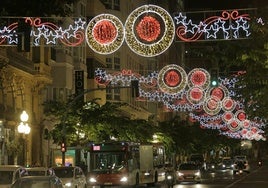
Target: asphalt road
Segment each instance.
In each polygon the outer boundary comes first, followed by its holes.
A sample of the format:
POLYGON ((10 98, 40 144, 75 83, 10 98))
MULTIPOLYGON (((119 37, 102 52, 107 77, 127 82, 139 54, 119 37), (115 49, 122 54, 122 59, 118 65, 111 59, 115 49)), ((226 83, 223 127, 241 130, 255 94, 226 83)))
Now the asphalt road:
MULTIPOLYGON (((233 175, 233 174, 232 170, 228 170, 222 171, 218 170, 213 173, 206 173, 203 175, 203 179, 202 183, 198 184, 192 183, 178 184, 173 186, 173 188, 268 188, 268 165, 264 165, 260 167, 259 167, 255 165, 252 165, 250 173, 246 173, 233 175)), ((163 188, 168 188, 166 187, 168 186, 163 183, 154 187, 163 188)))

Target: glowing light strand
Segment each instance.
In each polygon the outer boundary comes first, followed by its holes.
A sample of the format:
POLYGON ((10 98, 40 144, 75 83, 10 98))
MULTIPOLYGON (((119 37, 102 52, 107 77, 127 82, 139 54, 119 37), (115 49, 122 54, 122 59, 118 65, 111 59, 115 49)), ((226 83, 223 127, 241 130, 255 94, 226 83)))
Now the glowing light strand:
MULTIPOLYGON (((41 38, 43 38, 46 45, 55 45, 59 43, 61 43, 67 46, 76 46, 81 45, 84 40, 84 27, 86 23, 86 22, 81 19, 83 18, 77 18, 79 19, 75 20, 73 25, 70 25, 65 29, 51 22, 42 22, 41 18, 34 18, 26 17, 25 20, 27 22, 32 26, 31 35, 34 47, 35 46, 39 46, 41 38)), ((17 45, 18 41, 17 38, 17 34, 18 22, 14 22, 8 26, 5 26, 2 31, 1 29, 0 32, 1 35, 0 40, 0 44, 13 45, 17 45)))
POLYGON ((232 39, 246 38, 250 36, 250 28, 249 21, 250 19, 249 14, 245 14, 239 15, 239 12, 236 10, 229 11, 223 11, 220 16, 212 16, 205 19, 204 21, 201 21, 195 25, 191 19, 187 20, 187 16, 184 16, 183 13, 178 13, 174 16, 174 20, 176 25, 176 35, 179 39, 183 41, 190 42, 200 40, 223 39, 227 40, 232 39))
MULTIPOLYGON (((235 83, 239 80, 235 77, 230 79, 224 78, 220 78, 221 84, 225 83, 225 86, 221 85, 225 94, 223 98, 215 98, 218 100, 216 110, 204 109, 205 102, 212 95, 207 95, 204 99, 197 103, 192 103, 188 100, 187 95, 192 87, 187 87, 177 93, 169 93, 161 91, 158 87, 159 75, 156 71, 145 77, 128 70, 124 70, 121 72, 116 72, 112 74, 108 74, 105 70, 97 69, 95 72, 95 76, 97 83, 106 85, 111 84, 115 85, 117 84, 125 86, 126 84, 128 87, 133 79, 139 80, 141 88, 140 89, 140 99, 144 100, 162 102, 167 110, 172 111, 180 111, 189 112, 189 117, 193 120, 199 121, 202 128, 213 129, 218 129, 221 134, 235 138, 243 139, 247 138, 254 139, 267 139, 262 136, 263 131, 261 129, 265 127, 267 123, 265 120, 256 117, 251 121, 247 120, 243 111, 244 105, 239 101, 234 101, 231 97, 231 92, 226 88, 235 88, 235 83), (227 111, 233 114, 230 119, 226 121, 223 114, 227 111), (232 100, 234 106, 228 106, 229 108, 223 107, 225 101, 232 100), (249 134, 252 128, 254 126, 255 134, 249 134), (247 136, 245 136, 244 132, 248 132, 247 136), (230 125, 236 122, 237 124, 230 125)), ((201 84, 203 82, 191 82, 189 78, 188 82, 201 84)), ((192 79, 193 72, 187 76, 192 79)), ((196 69, 196 73, 200 74, 200 69, 196 69)), ((211 88, 203 90, 208 93, 211 88)), ((205 75, 206 71, 205 71, 200 75, 205 75)), ((194 84, 189 84, 196 88, 194 84)), ((171 68, 175 68, 172 64, 171 68)), ((170 70, 165 68, 164 68, 164 70, 170 70)))

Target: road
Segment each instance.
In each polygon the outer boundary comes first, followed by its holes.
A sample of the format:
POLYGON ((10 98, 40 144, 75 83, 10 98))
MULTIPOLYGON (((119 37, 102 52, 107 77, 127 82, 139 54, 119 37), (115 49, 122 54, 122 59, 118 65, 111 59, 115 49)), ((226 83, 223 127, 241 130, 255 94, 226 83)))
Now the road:
MULTIPOLYGON (((250 173, 246 173, 233 175, 233 171, 231 170, 227 170, 223 171, 221 170, 217 170, 213 173, 209 172, 203 173, 202 180, 203 181, 199 184, 191 183, 187 183, 177 184, 172 187, 175 188, 268 188, 268 164, 267 163, 266 165, 259 167, 255 165, 252 165, 250 173)), ((165 183, 161 182, 154 186, 149 188, 168 188, 168 187, 165 183)), ((149 187, 145 185, 142 185, 138 187, 141 188, 145 188, 149 187)))
MULTIPOLYGON (((219 170, 214 173, 204 173, 202 183, 200 184, 189 183, 181 184, 174 185, 173 188, 267 188, 268 186, 268 166, 266 165, 261 167, 253 166, 250 173, 244 173, 240 175, 239 174, 233 175, 233 174, 232 170, 220 171, 219 170)), ((163 184, 158 185, 154 187, 163 188, 167 188, 167 185, 163 184)))

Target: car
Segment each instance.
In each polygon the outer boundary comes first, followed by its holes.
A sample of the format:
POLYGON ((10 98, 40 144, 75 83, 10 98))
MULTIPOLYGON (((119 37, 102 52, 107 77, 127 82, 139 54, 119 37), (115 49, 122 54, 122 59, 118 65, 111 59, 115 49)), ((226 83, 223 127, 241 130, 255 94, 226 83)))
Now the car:
POLYGON ((53 176, 25 176, 16 180, 11 186, 11 188, 63 188, 63 186, 62 182, 59 177, 53 176))
POLYGON ((202 154, 192 154, 190 157, 189 161, 194 163, 198 165, 201 170, 205 170, 206 168, 205 160, 202 154))
POLYGON ((1 165, 0 168, 0 188, 9 188, 11 185, 13 183, 18 179, 22 177, 27 175, 27 172, 25 168, 19 165, 1 165))
POLYGON ((80 167, 76 166, 58 166, 56 167, 52 167, 53 170, 55 174, 55 176, 59 177, 62 181, 65 188, 86 188, 87 186, 86 176, 85 176, 83 171, 80 167))
POLYGON ((233 174, 237 174, 235 173, 239 172, 240 168, 243 168, 241 169, 244 173, 245 172, 249 173, 250 171, 250 166, 248 162, 247 157, 244 155, 239 156, 241 155, 237 156, 235 156, 234 159, 233 174), (241 165, 242 164, 244 165, 241 165))
POLYGON ((176 171, 175 178, 176 178, 175 182, 177 183, 188 182, 201 183, 201 171, 198 165, 194 163, 184 163, 180 164, 176 171))
POLYGON ((223 170, 232 169, 234 168, 234 162, 231 158, 227 157, 225 158, 223 158, 221 162, 219 164, 219 169, 223 170))
POLYGON ((26 167, 27 173, 27 175, 30 176, 49 176, 54 175, 53 169, 45 167, 28 167, 27 169, 26 167))

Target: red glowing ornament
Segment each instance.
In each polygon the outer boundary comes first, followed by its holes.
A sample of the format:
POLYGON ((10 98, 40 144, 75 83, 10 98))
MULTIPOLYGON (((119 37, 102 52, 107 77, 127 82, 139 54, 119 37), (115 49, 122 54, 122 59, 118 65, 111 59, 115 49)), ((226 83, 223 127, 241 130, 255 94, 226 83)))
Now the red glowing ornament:
POLYGON ((166 85, 171 87, 175 87, 180 84, 181 80, 181 77, 179 73, 177 72, 179 71, 173 70, 169 70, 171 71, 167 71, 164 77, 165 81, 165 83, 166 85))
POLYGON ((191 75, 191 79, 190 79, 192 83, 196 86, 201 86, 205 84, 207 77, 206 79, 206 74, 204 72, 200 71, 196 71, 191 75))
POLYGON ((238 111, 236 114, 237 119, 241 121, 245 121, 246 119, 246 114, 242 111, 238 111))
POLYGON ((117 30, 115 26, 111 21, 107 20, 101 20, 95 25, 92 32, 93 32, 93 35, 96 41, 101 44, 107 44, 112 43, 115 39, 117 35, 117 30))
POLYGON ((232 112, 225 112, 223 115, 223 121, 227 123, 231 121, 232 120, 234 116, 232 112))
POLYGON ((194 87, 190 89, 189 88, 189 92, 188 96, 189 94, 188 100, 193 103, 200 102, 204 97, 204 95, 203 90, 198 87, 194 87))
POLYGON ((221 88, 217 88, 219 87, 212 89, 211 94, 212 97, 216 97, 217 99, 222 100, 224 97, 224 93, 221 88))
POLYGON ((177 93, 181 91, 186 87, 187 83, 187 75, 183 68, 177 65, 173 64, 165 66, 161 69, 158 75, 158 79, 157 79, 160 90, 167 93, 177 93))
POLYGON ((141 39, 147 41, 147 42, 151 42, 155 40, 159 37, 161 29, 159 21, 155 18, 151 16, 144 16, 140 22, 138 24, 136 28, 137 34, 141 39))
POLYGON ((236 104, 233 99, 229 98, 231 97, 228 97, 224 98, 222 102, 222 106, 223 110, 227 111, 231 111, 234 110, 236 104))

